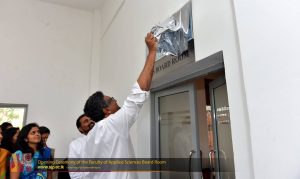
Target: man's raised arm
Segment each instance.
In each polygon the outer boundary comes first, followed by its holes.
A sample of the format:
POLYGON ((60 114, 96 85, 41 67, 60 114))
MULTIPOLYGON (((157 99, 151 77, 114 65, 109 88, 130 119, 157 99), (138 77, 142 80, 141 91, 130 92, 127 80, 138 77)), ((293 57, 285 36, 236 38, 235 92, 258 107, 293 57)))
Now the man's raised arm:
POLYGON ((148 33, 146 37, 145 36, 145 41, 147 45, 149 52, 143 69, 139 76, 138 80, 137 81, 140 87, 143 91, 149 91, 150 89, 152 79, 154 68, 155 59, 156 55, 157 44, 157 40, 152 33, 148 33))

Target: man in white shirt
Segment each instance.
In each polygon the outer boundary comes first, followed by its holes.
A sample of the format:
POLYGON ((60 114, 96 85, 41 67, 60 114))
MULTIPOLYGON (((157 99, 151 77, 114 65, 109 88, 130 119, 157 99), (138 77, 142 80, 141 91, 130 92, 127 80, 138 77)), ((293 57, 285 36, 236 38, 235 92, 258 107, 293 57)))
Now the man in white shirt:
MULTIPOLYGON (((145 39, 149 52, 143 69, 137 81, 133 86, 131 92, 128 96, 123 105, 122 108, 119 107, 116 100, 112 97, 107 96, 99 91, 90 96, 85 105, 84 110, 85 114, 93 120, 97 122, 93 128, 88 134, 86 138, 85 154, 87 158, 135 158, 134 151, 130 136, 129 130, 136 120, 139 112, 143 104, 149 95, 149 91, 152 79, 157 45, 157 40, 152 33, 148 33, 145 39)), ((105 179, 136 179, 137 177, 136 173, 132 172, 90 172, 88 176, 90 178, 105 179)))
MULTIPOLYGON (((86 136, 88 133, 93 127, 95 123, 94 121, 93 121, 88 117, 84 114, 80 115, 82 116, 79 116, 76 122, 76 125, 78 129, 84 136, 79 137, 71 142, 69 146, 69 151, 68 158, 71 159, 75 159, 84 158, 84 147, 86 143, 86 136)), ((71 179, 82 179, 89 173, 85 172, 81 172, 77 171, 75 172, 69 172, 71 179)))

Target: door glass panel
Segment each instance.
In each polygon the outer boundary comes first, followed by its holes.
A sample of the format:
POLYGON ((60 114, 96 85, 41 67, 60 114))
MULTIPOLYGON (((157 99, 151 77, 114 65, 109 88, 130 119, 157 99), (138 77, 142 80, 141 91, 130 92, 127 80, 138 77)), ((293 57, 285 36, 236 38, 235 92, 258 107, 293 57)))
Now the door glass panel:
MULTIPOLYGON (((189 92, 183 92, 165 96, 159 97, 159 113, 160 119, 159 123, 160 137, 160 158, 189 158, 189 153, 193 147, 192 138, 191 118, 189 98, 189 92)), ((161 172, 161 179, 189 179, 189 172, 161 172)))
POLYGON ((228 101, 226 84, 221 85, 221 86, 214 88, 213 96, 214 100, 214 108, 216 120, 215 122, 216 126, 217 144, 218 142, 217 149, 219 158, 218 162, 219 164, 220 178, 223 179, 233 179, 235 178, 234 171, 234 161, 232 143, 231 127, 230 120, 229 106, 228 101))

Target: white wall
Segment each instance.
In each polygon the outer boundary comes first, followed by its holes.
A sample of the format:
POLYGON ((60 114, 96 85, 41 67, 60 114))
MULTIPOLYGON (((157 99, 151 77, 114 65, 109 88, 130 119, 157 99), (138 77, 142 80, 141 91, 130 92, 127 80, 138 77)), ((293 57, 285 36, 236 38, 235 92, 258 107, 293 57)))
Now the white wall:
MULTIPOLYGON (((29 104, 28 122, 37 122, 50 128, 52 133, 49 139, 49 146, 56 148, 56 157, 66 157, 69 142, 79 135, 75 127, 75 120, 82 111, 85 100, 91 93, 100 88, 103 92, 116 98, 122 103, 142 68, 145 60, 145 50, 144 37, 151 27, 172 14, 188 0, 141 1, 137 0, 126 1, 120 0, 106 1, 102 10, 93 12, 79 10, 32 0, 0 0, 0 79, 0 103, 22 103, 29 104)), ((300 15, 299 9, 300 3, 295 0, 289 1, 241 1, 193 0, 193 8, 196 61, 223 49, 232 126, 232 130, 236 177, 244 179, 261 178, 300 178, 298 161, 300 145, 297 141, 298 124, 296 107, 300 106, 297 90, 300 87, 297 52, 300 42, 300 25, 296 25, 300 15)), ((132 129, 132 135, 137 157, 150 157, 150 107, 149 102, 144 106, 139 119, 132 129)), ((140 178, 150 178, 150 173, 140 173, 140 178)))
POLYGON ((250 126, 246 102, 245 89, 244 91, 243 73, 241 63, 238 39, 235 22, 234 10, 233 5, 231 0, 220 1, 216 0, 197 0, 193 1, 194 28, 195 44, 196 60, 199 60, 218 51, 222 50, 224 55, 225 71, 226 78, 231 120, 232 137, 233 147, 236 178, 247 179, 253 179, 254 175, 253 171, 252 150, 250 134, 250 126))
POLYGON ((51 131, 49 142, 49 146, 56 148, 56 157, 67 157, 68 145, 71 140, 79 135, 74 122, 82 111, 85 101, 89 94, 90 84, 90 70, 92 43, 93 14, 91 12, 74 9, 34 0, 0 0, 0 79, 1 83, 0 92, 0 103, 20 103, 29 104, 29 109, 26 123, 33 122, 49 127, 51 131))
MULTIPOLYGON (((146 46, 144 42, 144 38, 147 32, 149 32, 152 26, 163 20, 172 14, 182 6, 187 1, 183 0, 173 1, 175 0, 161 1, 157 0, 153 1, 145 1, 134 0, 130 1, 125 1, 122 5, 122 1, 114 1, 114 4, 106 4, 105 9, 120 9, 119 13, 104 13, 107 11, 102 11, 101 17, 104 19, 113 19, 109 23, 105 21, 101 45, 100 89, 106 94, 114 96, 121 105, 129 92, 132 85, 137 79, 139 74, 143 67, 146 56, 146 46), (116 8, 118 4, 122 7, 120 8, 116 8), (106 24, 108 25, 106 30, 106 24)), ((142 110, 139 119, 133 127, 132 130, 132 138, 137 158, 138 157, 150 157, 150 107, 149 100, 142 110)), ((140 177, 145 179, 150 178, 150 173, 139 173, 140 177)))
POLYGON ((300 178, 300 164, 299 160, 300 156, 299 128, 300 124, 299 117, 300 95, 299 90, 300 86, 300 82, 299 78, 300 74, 299 66, 300 28, 299 22, 300 16, 300 2, 295 0, 288 1, 280 0, 267 0, 263 1, 257 0, 251 1, 239 0, 234 2, 236 12, 238 32, 240 41, 243 73, 247 98, 251 129, 251 136, 253 148, 254 170, 256 179, 261 179, 270 178, 279 179, 283 178, 294 179, 300 178))
POLYGON ((95 10, 91 12, 93 13, 93 19, 92 38, 92 45, 91 54, 90 73, 90 91, 89 95, 93 94, 94 92, 99 90, 100 76, 100 63, 101 47, 101 43, 102 25, 102 21, 101 14, 100 10, 95 10))
MULTIPOLYGON (((226 70, 226 75, 228 86, 229 99, 232 122, 233 145, 235 157, 236 174, 237 178, 249 179, 253 179, 253 172, 249 122, 247 111, 244 87, 239 52, 238 44, 233 11, 233 7, 230 0, 225 1, 209 0, 198 0, 193 2, 194 29, 196 54, 196 60, 199 60, 220 50, 223 50, 226 70)), ((129 91, 130 87, 137 77, 142 68, 145 58, 145 49, 144 38, 146 33, 150 30, 152 26, 170 16, 184 4, 186 0, 143 1, 134 0, 125 2, 122 7, 111 23, 109 28, 102 37, 101 48, 100 87, 104 92, 110 95, 118 95, 119 102, 123 101, 129 91)), ((137 157, 150 157, 150 107, 148 102, 144 107, 139 119, 132 130, 132 137, 136 151, 137 157)), ((102 11, 101 17, 110 16, 102 11)), ((149 177, 146 173, 142 178, 149 177)))

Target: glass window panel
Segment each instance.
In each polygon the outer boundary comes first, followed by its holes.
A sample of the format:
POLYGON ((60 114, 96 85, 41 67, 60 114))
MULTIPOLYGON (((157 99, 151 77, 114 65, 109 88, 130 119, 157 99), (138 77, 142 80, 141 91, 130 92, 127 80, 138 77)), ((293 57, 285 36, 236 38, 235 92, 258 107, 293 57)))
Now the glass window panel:
POLYGON ((0 104, 0 125, 5 122, 9 122, 10 123, 15 127, 17 127, 22 128, 25 120, 26 118, 27 105, 23 105, 5 104, 0 104))
MULTIPOLYGON (((191 121, 189 99, 189 94, 190 93, 186 92, 179 93, 161 97, 159 99, 159 109, 160 123, 159 127, 160 131, 160 158, 189 158, 189 153, 192 148, 192 134, 191 121)), ((188 172, 165 172, 161 174, 161 179, 189 179, 189 175, 188 172)))

